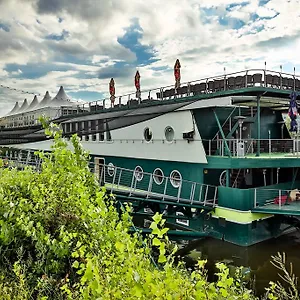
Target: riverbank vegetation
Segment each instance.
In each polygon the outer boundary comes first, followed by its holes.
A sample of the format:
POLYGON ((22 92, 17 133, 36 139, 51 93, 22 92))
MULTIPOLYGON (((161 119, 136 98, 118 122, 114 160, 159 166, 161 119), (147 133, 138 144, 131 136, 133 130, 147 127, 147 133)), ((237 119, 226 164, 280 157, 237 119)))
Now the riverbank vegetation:
MULTIPOLYGON (((123 208, 123 213, 116 211, 116 201, 113 196, 106 193, 104 188, 99 188, 98 183, 88 167, 88 155, 82 148, 76 135, 71 138, 72 150, 68 148, 58 129, 54 126, 45 130, 54 138, 52 153, 38 153, 44 162, 39 173, 29 167, 22 170, 15 168, 0 168, 0 175, 0 299, 9 299, 161 299, 256 299, 252 291, 246 287, 241 269, 238 269, 233 279, 229 274, 229 269, 223 264, 218 264, 217 282, 206 281, 205 261, 198 261, 194 270, 187 270, 184 264, 175 260, 176 247, 171 246, 166 234, 168 229, 164 227, 164 221, 158 213, 153 219, 152 234, 147 238, 142 238, 139 233, 129 234, 129 230, 132 226, 129 206, 123 208), (158 254, 153 256, 153 249, 158 254)), ((295 285, 296 278, 287 271, 284 276, 292 287, 289 292, 276 283, 271 283, 263 299, 299 299, 295 285)), ((284 259, 280 258, 275 262, 279 268, 285 270, 284 259)))

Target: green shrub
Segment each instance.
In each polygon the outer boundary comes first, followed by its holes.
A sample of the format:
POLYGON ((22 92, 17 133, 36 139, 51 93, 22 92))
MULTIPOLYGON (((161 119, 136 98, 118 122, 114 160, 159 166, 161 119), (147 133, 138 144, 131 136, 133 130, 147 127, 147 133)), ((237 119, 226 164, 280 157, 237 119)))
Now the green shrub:
MULTIPOLYGON (((76 135, 71 138, 73 149, 69 149, 56 127, 52 125, 46 132, 54 137, 53 151, 47 154, 39 153, 43 161, 40 173, 28 168, 21 170, 0 168, 0 284, 2 299, 219 299, 255 299, 252 291, 246 288, 242 273, 239 268, 234 279, 229 275, 229 269, 223 264, 218 264, 217 283, 208 283, 205 268, 205 261, 199 261, 194 272, 189 272, 182 263, 174 264, 174 254, 177 248, 172 248, 166 235, 167 231, 162 216, 157 214, 153 217, 152 234, 144 241, 138 233, 132 234, 127 233, 131 225, 130 207, 125 207, 121 217, 115 208, 116 201, 112 195, 107 195, 105 189, 99 187, 94 176, 88 169, 88 155, 82 148, 76 135), (158 257, 154 262, 152 249, 157 249, 158 257)), ((274 284, 265 296, 274 298, 274 284)))

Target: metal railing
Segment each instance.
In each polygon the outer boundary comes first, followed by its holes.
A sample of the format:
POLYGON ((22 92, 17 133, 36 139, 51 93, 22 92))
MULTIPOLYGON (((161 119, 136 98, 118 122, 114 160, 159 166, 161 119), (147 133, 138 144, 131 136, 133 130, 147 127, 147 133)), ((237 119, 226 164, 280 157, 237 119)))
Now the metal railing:
POLYGON ((155 198, 159 200, 177 202, 189 204, 196 204, 215 207, 217 204, 218 187, 186 180, 183 180, 180 176, 168 177, 158 174, 148 173, 138 169, 132 170, 115 166, 102 164, 98 166, 94 164, 94 171, 99 179, 100 184, 105 184, 106 188, 113 192, 118 192, 127 194, 129 196, 141 196, 147 198, 155 198))
MULTIPOLYGON (((217 204, 217 199, 218 187, 185 180, 182 179, 179 173, 175 176, 171 177, 167 177, 160 174, 155 174, 144 172, 141 170, 132 170, 111 165, 90 163, 89 166, 92 172, 94 172, 100 185, 104 185, 111 192, 118 192, 127 194, 129 196, 142 196, 148 198, 153 198, 161 200, 191 204, 196 204, 215 207, 217 204)), ((27 166, 31 166, 37 171, 41 171, 42 161, 39 156, 35 155, 32 151, 15 152, 14 156, 12 152, 8 155, 0 157, 3 161, 3 167, 23 169, 27 166)))
POLYGON ((258 151, 262 154, 269 154, 280 153, 291 154, 298 157, 298 155, 300 156, 300 139, 294 139, 240 139, 229 139, 207 140, 203 140, 203 143, 206 154, 210 156, 213 155, 224 156, 226 155, 225 142, 226 141, 231 155, 234 157, 242 157, 251 154, 257 153, 258 151), (260 143, 257 142, 260 141, 260 143))
POLYGON ((36 155, 35 156, 33 152, 28 151, 27 153, 28 154, 19 152, 16 156, 11 156, 13 155, 7 156, 0 156, 0 158, 3 162, 3 166, 9 168, 14 168, 23 169, 28 166, 29 166, 33 168, 37 171, 39 172, 41 169, 42 161, 40 157, 36 155))
POLYGON ((272 204, 278 205, 278 209, 283 209, 283 205, 285 209, 286 207, 285 205, 291 204, 290 203, 295 201, 300 200, 300 193, 297 189, 291 190, 266 189, 259 188, 255 188, 254 191, 254 208, 261 207, 265 207, 269 205, 274 205, 272 204))
MULTIPOLYGON (((300 90, 300 75, 291 74, 263 69, 249 69, 243 71, 208 77, 181 83, 181 87, 175 91, 174 85, 170 85, 141 91, 141 97, 136 99, 136 91, 127 94, 116 96, 114 106, 133 105, 133 106, 143 104, 183 97, 201 94, 210 94, 216 92, 259 86, 279 89, 294 90, 300 90)), ((111 107, 110 97, 109 97, 80 105, 77 105, 77 114, 81 113, 102 110, 106 109, 111 107)))

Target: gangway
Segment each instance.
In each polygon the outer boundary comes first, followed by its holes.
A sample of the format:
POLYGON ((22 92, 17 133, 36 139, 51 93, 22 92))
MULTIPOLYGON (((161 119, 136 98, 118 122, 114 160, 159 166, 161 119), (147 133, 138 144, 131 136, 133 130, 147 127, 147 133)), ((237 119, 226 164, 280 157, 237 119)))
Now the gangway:
POLYGON ((160 201, 160 203, 168 203, 180 205, 188 205, 203 209, 214 208, 217 203, 217 186, 213 186, 176 178, 167 177, 162 175, 157 175, 150 173, 137 170, 132 170, 110 165, 104 165, 100 168, 101 172, 99 175, 99 182, 104 182, 104 185, 108 191, 128 197, 138 197, 142 198, 146 201, 151 198, 154 201, 160 201))

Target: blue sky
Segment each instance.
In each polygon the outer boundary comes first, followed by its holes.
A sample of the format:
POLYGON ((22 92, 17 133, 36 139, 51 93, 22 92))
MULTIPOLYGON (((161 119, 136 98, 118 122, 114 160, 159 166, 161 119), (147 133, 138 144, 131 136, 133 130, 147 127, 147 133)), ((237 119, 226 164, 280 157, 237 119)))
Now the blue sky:
MULTIPOLYGON (((141 87, 145 89, 173 84, 174 79, 172 70, 176 58, 180 59, 182 67, 182 81, 189 81, 212 75, 222 74, 225 67, 228 73, 249 68, 263 68, 266 60, 268 69, 279 70, 281 64, 285 72, 293 72, 293 68, 300 71, 300 59, 298 54, 300 49, 300 11, 300 0, 283 1, 279 0, 166 0, 162 1, 156 0, 141 1, 137 0, 101 0, 101 2, 90 0, 83 1, 79 0, 0 0, 0 80, 2 85, 43 95, 48 89, 53 97, 61 85, 74 100, 91 101, 108 96, 108 84, 111 77, 115 78, 117 95, 125 94, 134 90, 133 78, 137 68, 141 75, 141 87)), ((22 101, 28 95, 6 89, 0 87, 0 115, 10 110, 15 101, 22 101)))

